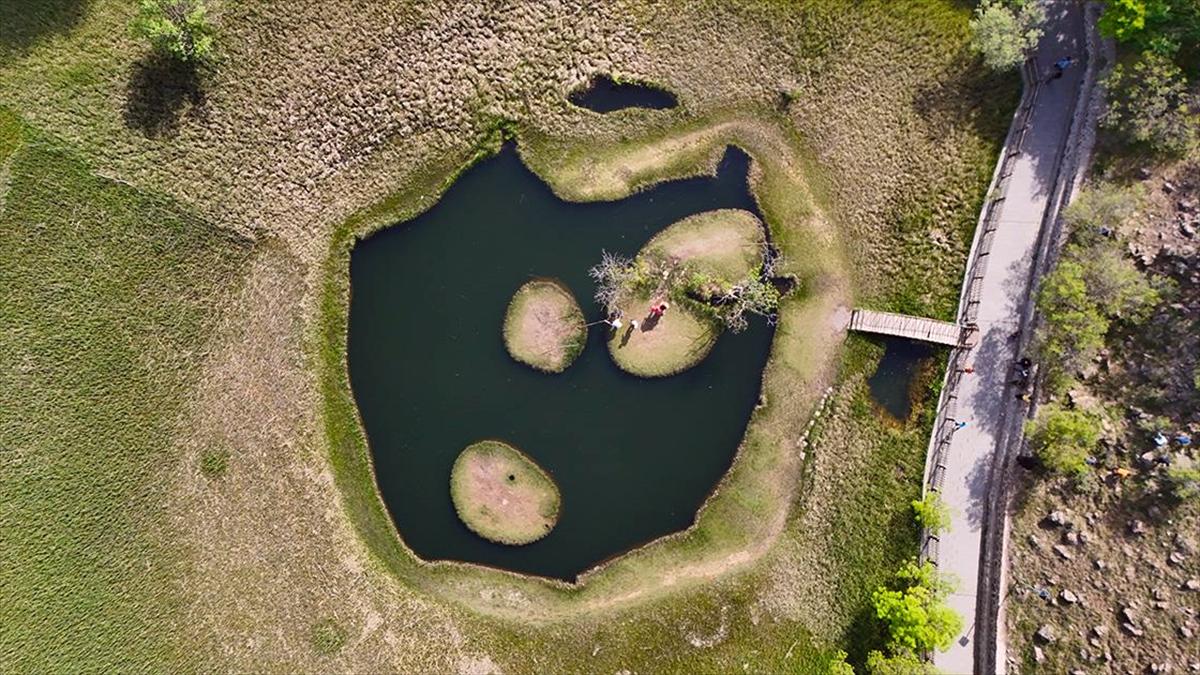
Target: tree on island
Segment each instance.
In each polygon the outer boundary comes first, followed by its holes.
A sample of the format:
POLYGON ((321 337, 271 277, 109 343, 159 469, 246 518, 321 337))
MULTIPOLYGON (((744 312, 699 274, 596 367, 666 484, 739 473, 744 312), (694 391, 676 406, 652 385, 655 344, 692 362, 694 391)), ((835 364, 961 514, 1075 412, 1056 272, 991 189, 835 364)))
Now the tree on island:
POLYGON ((188 64, 196 64, 209 61, 213 54, 215 29, 208 19, 207 8, 204 0, 141 0, 138 13, 132 22, 131 29, 134 34, 149 41, 156 51, 180 62, 188 64))
POLYGON ((976 10, 970 22, 972 48, 981 55, 986 65, 996 70, 1008 70, 1018 66, 1026 59, 1029 52, 1035 48, 1042 35, 1045 13, 1039 4, 1031 0, 1004 2, 1000 0, 984 0, 976 10))

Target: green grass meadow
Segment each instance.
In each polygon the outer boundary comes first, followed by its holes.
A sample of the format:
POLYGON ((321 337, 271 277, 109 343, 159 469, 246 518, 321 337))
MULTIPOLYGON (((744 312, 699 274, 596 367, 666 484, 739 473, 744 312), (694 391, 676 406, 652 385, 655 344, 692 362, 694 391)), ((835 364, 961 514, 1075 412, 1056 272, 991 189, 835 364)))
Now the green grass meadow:
POLYGON ((174 428, 185 401, 188 381, 214 317, 214 296, 229 292, 250 252, 249 245, 213 228, 170 201, 94 175, 70 149, 0 108, 0 161, 2 165, 0 225, 0 447, 0 665, 9 672, 145 670, 180 661, 170 628, 177 624, 183 574, 163 517, 163 489, 171 465, 174 428))

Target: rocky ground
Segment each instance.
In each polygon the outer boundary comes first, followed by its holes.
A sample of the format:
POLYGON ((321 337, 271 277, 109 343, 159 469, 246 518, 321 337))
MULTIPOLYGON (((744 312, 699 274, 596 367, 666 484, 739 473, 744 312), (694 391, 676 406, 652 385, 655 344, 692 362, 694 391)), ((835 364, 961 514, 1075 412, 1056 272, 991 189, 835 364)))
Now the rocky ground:
POLYGON ((1008 610, 1010 667, 1015 671, 1059 672, 1168 673, 1200 672, 1200 503, 1181 503, 1165 491, 1164 477, 1170 464, 1197 460, 1197 442, 1183 445, 1178 435, 1200 436, 1200 259, 1197 255, 1200 214, 1200 165, 1192 161, 1159 170, 1139 169, 1129 172, 1145 193, 1143 208, 1121 235, 1142 273, 1171 280, 1150 319, 1137 328, 1114 326, 1106 346, 1070 396, 1106 410, 1101 444, 1091 471, 1081 479, 1042 477, 1023 469, 1013 525, 1008 610), (1160 432, 1167 442, 1155 442, 1160 432))

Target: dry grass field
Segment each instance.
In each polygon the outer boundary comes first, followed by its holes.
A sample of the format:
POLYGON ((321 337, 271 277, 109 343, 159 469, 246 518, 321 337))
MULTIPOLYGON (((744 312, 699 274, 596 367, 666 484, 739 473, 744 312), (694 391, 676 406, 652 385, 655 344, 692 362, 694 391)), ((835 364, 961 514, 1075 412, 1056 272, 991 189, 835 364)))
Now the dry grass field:
POLYGON ((1016 93, 1016 81, 988 76, 965 50, 967 7, 949 0, 668 3, 436 3, 213 2, 220 57, 213 70, 190 77, 161 65, 126 30, 135 5, 115 0, 11 0, 0 6, 0 399, 0 663, 14 670, 136 670, 542 672, 686 671, 817 672, 839 647, 860 659, 876 634, 867 612, 870 592, 916 547, 907 501, 917 494, 926 435, 921 419, 893 428, 872 415, 863 380, 881 354, 866 340, 842 345, 844 310, 852 304, 946 316, 953 308, 974 218, 1016 93), (804 291, 784 302, 763 395, 734 467, 691 531, 624 557, 571 588, 458 566, 421 564, 401 545, 379 502, 344 373, 348 249, 355 237, 425 210, 463 167, 515 130, 523 157, 562 197, 611 198, 661 179, 711 171, 724 144, 737 143, 753 157, 751 184, 785 263, 804 291), (679 108, 600 115, 568 105, 565 93, 599 71, 658 83, 679 95, 679 108), (826 411, 806 438, 806 423, 831 384, 826 411))

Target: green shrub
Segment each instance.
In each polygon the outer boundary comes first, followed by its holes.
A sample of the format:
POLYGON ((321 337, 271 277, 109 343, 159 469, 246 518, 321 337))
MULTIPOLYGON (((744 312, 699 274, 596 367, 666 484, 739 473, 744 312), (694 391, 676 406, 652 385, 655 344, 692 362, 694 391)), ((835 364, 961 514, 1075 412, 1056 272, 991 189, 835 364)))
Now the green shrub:
POLYGON ((916 655, 908 650, 890 656, 876 650, 869 653, 867 661, 867 671, 872 675, 934 675, 939 672, 930 664, 923 661, 916 655))
POLYGON ((1192 501, 1200 499, 1200 467, 1193 462, 1177 461, 1177 463, 1169 468, 1167 474, 1167 483, 1172 494, 1177 498, 1183 501, 1192 501))
POLYGON ((1144 200, 1144 192, 1139 184, 1127 187, 1109 183, 1097 183, 1080 192, 1064 212, 1064 221, 1071 233, 1074 241, 1086 244, 1094 243, 1096 239, 1095 235, 1102 227, 1114 233, 1120 231, 1123 225, 1136 215, 1144 200))
POLYGON ((207 61, 213 56, 215 30, 209 21, 204 0, 140 0, 139 10, 131 25, 134 34, 149 41, 158 52, 184 63, 197 63, 207 61))
POLYGON ((1095 355, 1102 346, 1110 324, 1097 305, 1089 296, 1086 281, 1086 270, 1078 261, 1064 258, 1043 280, 1037 296, 1037 307, 1044 321, 1036 336, 1035 348, 1047 368, 1051 389, 1062 389, 1070 373, 1080 368, 1095 355))
POLYGON ((889 637, 888 646, 891 654, 918 653, 935 649, 946 649, 962 628, 962 619, 944 601, 951 589, 950 584, 938 576, 936 570, 928 563, 921 565, 909 561, 897 574, 895 588, 878 588, 872 596, 876 616, 885 623, 889 637))
POLYGON ((1081 473, 1087 470, 1086 459, 1094 449, 1100 437, 1099 420, 1092 414, 1078 410, 1066 409, 1056 405, 1049 405, 1042 408, 1035 419, 1026 424, 1026 434, 1035 453, 1042 464, 1053 471, 1068 473, 1081 473))
POLYGON ((929 491, 920 499, 911 502, 917 524, 921 527, 935 534, 942 532, 948 528, 951 520, 949 509, 941 499, 938 492, 929 491))
POLYGON ((1016 8, 998 0, 983 0, 970 21, 972 47, 981 55, 986 65, 997 70, 1009 70, 1021 64, 1026 58, 1026 54, 1035 47, 1041 37, 1045 14, 1040 5, 1034 2, 1021 3, 1016 8))
POLYGON ((1193 49, 1200 40, 1200 5, 1194 0, 1109 0, 1098 23, 1101 32, 1122 42, 1163 55, 1173 55, 1185 46, 1193 49))
POLYGON ((833 656, 830 660, 825 671, 829 675, 854 675, 854 669, 847 661, 848 656, 845 651, 839 650, 833 656))
POLYGON ((1103 118, 1103 124, 1135 142, 1144 144, 1155 150, 1173 153, 1182 153, 1195 144, 1200 128, 1200 116, 1196 114, 1197 103, 1182 69, 1166 56, 1147 51, 1131 63, 1119 63, 1106 79, 1105 83, 1111 93, 1108 108, 1103 118))

